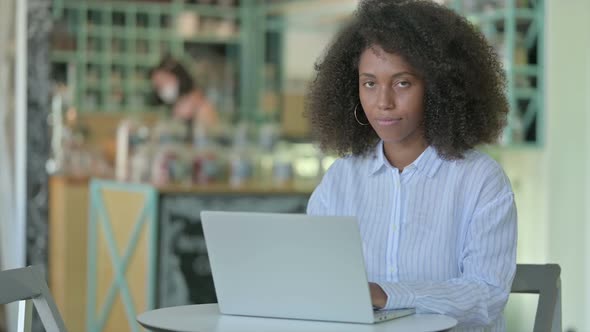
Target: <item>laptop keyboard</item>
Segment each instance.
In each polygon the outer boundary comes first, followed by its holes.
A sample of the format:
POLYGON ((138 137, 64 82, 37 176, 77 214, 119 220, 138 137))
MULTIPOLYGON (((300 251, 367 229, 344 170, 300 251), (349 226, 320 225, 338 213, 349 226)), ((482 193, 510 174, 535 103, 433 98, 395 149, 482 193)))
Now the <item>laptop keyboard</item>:
POLYGON ((374 316, 376 321, 380 321, 385 319, 390 312, 388 311, 374 311, 374 316))

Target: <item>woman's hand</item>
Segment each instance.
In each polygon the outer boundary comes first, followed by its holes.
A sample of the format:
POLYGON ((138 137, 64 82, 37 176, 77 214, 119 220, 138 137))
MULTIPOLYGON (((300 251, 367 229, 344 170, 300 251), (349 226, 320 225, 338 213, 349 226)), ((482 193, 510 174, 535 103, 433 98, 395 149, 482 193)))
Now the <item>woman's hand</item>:
POLYGON ((369 283, 370 293, 373 307, 381 309, 382 308, 386 305, 388 297, 387 295, 378 284, 374 283, 369 283))

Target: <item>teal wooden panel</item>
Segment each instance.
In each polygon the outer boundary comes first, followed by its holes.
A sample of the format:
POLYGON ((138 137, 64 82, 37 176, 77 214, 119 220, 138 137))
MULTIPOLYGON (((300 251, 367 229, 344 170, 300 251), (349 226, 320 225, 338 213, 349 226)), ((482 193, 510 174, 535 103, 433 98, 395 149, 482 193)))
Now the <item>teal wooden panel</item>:
POLYGON ((132 256, 137 246, 142 230, 147 227, 148 239, 147 247, 148 255, 146 266, 147 286, 146 290, 147 309, 155 308, 157 225, 157 193, 153 187, 147 185, 131 184, 124 184, 110 181, 92 180, 90 184, 90 200, 88 238, 88 256, 87 309, 87 331, 92 332, 102 331, 107 321, 114 304, 117 294, 120 294, 126 314, 130 331, 139 331, 139 326, 136 321, 137 312, 131 296, 128 282, 125 275, 132 256), (118 254, 117 246, 112 228, 110 219, 102 197, 103 191, 113 191, 137 193, 145 195, 145 203, 133 226, 133 230, 122 256, 118 254), (114 280, 107 293, 106 299, 97 313, 97 274, 100 272, 96 270, 98 253, 97 244, 99 231, 103 234, 106 242, 114 274, 114 280))

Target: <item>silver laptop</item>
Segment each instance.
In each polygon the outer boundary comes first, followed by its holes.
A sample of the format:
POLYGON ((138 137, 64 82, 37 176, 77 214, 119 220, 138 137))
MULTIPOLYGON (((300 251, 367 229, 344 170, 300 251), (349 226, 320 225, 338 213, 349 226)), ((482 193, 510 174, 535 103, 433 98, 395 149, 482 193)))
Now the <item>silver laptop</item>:
POLYGON ((413 314, 416 309, 388 310, 373 310, 364 264, 360 234, 356 219, 352 217, 322 217, 297 214, 286 214, 202 211, 201 216, 203 229, 220 310, 222 314, 268 317, 362 323, 375 323, 413 314))

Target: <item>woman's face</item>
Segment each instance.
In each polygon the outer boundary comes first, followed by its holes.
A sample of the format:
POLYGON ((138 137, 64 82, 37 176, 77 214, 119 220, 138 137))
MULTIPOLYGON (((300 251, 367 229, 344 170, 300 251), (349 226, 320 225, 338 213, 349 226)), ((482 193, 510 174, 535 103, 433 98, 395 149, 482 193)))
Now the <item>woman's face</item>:
POLYGON ((168 71, 162 70, 157 70, 153 72, 151 79, 153 87, 160 98, 164 103, 169 104, 174 104, 179 96, 179 82, 176 76, 168 71))
MULTIPOLYGON (((399 55, 387 53, 379 46, 374 46, 365 50, 361 55, 359 63, 359 95, 361 104, 369 123, 383 141, 387 144, 406 144, 425 139, 423 123, 424 115, 423 107, 424 89, 424 82, 410 65, 399 55)), ((362 113, 358 117, 362 122, 362 113)))

